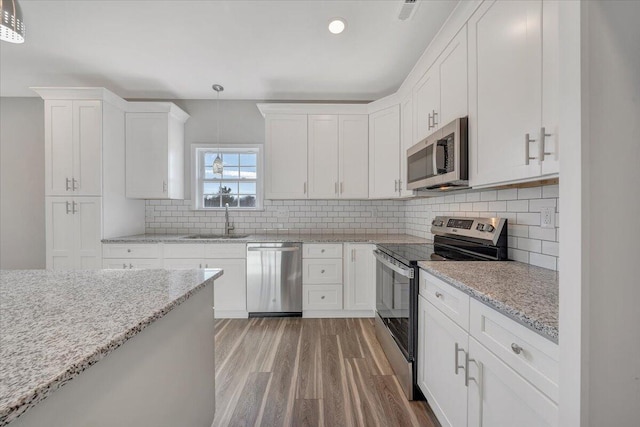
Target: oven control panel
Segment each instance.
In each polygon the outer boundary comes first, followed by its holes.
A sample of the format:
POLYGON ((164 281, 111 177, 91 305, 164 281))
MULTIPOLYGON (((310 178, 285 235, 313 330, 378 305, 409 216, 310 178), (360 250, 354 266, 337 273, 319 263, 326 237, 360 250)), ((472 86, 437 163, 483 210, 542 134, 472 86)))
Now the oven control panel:
POLYGON ((433 219, 432 223, 431 232, 435 235, 444 235, 464 237, 469 237, 495 243, 506 224, 506 220, 501 218, 480 218, 450 217, 438 216, 433 219))

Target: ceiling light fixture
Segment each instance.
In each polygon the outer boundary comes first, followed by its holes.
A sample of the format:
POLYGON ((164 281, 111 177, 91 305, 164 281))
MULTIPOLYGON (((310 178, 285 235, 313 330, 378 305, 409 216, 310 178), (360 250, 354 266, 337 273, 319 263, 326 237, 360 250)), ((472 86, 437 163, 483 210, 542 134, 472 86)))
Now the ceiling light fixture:
POLYGON ((336 35, 341 33, 345 30, 346 26, 346 22, 344 19, 340 18, 333 18, 329 23, 328 28, 331 33, 336 35))
MULTIPOLYGON (((212 85, 212 89, 217 92, 217 103, 216 124, 217 136, 216 140, 216 144, 219 145, 220 141, 220 113, 219 102, 220 92, 224 91, 224 87, 218 84, 212 85)), ((213 173, 222 175, 223 171, 223 162, 221 158, 219 153, 218 153, 213 163, 213 173)))
POLYGON ((16 0, 0 0, 0 40, 12 43, 24 43, 25 29, 22 14, 20 7, 16 0))

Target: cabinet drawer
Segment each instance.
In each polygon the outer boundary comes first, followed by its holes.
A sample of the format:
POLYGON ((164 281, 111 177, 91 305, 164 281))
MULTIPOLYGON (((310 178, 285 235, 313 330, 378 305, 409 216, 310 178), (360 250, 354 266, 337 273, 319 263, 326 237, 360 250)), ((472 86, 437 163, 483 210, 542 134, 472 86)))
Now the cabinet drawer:
POLYGON ((558 345, 519 324, 498 312, 473 299, 470 306, 470 334, 482 344, 544 393, 556 403, 558 400, 558 370, 559 352, 558 345))
POLYGON ((204 258, 230 259, 246 258, 246 244, 230 244, 223 243, 221 244, 206 244, 205 249, 204 258))
POLYGON ((342 310, 342 297, 343 289, 342 285, 313 285, 311 286, 303 286, 303 310, 321 310, 325 309, 334 310, 342 310))
POLYGON ((197 269, 206 268, 204 263, 202 259, 198 258, 165 258, 163 262, 163 268, 168 269, 180 270, 187 269, 197 269))
POLYGON ((204 258, 205 254, 205 244, 165 244, 163 252, 164 254, 164 258, 204 258))
POLYGON ((150 244, 103 244, 103 258, 160 258, 160 249, 158 244, 148 243, 150 244))
POLYGON ((420 276, 419 293, 466 331, 469 329, 469 311, 470 297, 464 293, 424 270, 420 270, 420 276))
POLYGON ((111 258, 109 259, 103 259, 103 263, 102 267, 106 269, 158 269, 163 268, 159 259, 139 258, 111 258))
POLYGON ((343 279, 342 272, 342 259, 303 259, 303 284, 342 284, 343 279))
POLYGON ((303 258, 342 258, 342 244, 303 244, 303 258))

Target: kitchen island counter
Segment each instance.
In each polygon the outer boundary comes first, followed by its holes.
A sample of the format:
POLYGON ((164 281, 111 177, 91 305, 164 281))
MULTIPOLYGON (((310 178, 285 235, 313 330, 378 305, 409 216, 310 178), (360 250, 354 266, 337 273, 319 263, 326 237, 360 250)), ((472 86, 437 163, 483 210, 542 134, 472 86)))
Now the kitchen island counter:
MULTIPOLYGON (((205 288, 211 289, 214 280, 223 274, 220 269, 175 271, 161 270, 146 270, 50 271, 44 270, 0 271, 0 393, 0 426, 4 426, 51 395, 66 391, 67 387, 57 393, 53 392, 74 379, 105 357, 175 309, 205 288)), ((212 312, 212 296, 207 295, 209 311, 212 312)))

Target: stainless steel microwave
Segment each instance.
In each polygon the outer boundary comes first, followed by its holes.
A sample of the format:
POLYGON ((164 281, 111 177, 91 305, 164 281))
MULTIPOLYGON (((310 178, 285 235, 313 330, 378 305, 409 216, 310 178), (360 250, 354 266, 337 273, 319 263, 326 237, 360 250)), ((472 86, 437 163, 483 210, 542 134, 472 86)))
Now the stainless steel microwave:
POLYGON ((411 190, 450 190, 468 186, 468 117, 463 117, 453 121, 427 137, 407 150, 407 188, 411 190))

